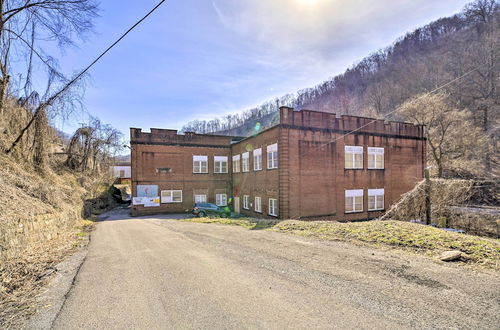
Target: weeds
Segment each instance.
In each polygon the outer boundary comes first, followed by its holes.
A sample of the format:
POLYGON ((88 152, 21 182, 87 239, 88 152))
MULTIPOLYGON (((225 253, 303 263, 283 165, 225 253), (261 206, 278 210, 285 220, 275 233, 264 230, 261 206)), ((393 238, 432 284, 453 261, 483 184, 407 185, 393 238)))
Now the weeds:
POLYGON ((307 237, 314 237, 319 239, 345 241, 382 248, 389 248, 409 251, 433 257, 447 250, 458 250, 463 252, 467 259, 467 263, 474 265, 479 265, 496 270, 500 270, 500 240, 450 232, 428 226, 405 222, 390 220, 349 223, 327 222, 328 221, 314 222, 291 220, 284 221, 272 220, 262 220, 250 218, 229 219, 219 218, 194 218, 181 220, 190 222, 211 223, 240 226, 250 230, 263 229, 279 232, 284 232, 307 237))

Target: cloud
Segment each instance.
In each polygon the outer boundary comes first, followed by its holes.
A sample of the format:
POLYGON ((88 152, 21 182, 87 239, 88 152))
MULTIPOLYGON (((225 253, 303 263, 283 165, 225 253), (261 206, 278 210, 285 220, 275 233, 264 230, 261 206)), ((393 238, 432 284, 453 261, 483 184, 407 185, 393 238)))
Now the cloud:
POLYGON ((226 19, 224 15, 219 8, 214 0, 211 1, 212 6, 214 9, 218 17, 221 22, 221 23, 225 24, 227 23, 226 19))
POLYGON ((353 48, 358 44, 379 41, 380 35, 390 33, 392 29, 403 26, 420 14, 428 15, 430 10, 449 5, 453 0, 444 0, 430 5, 428 0, 380 0, 376 1, 356 0, 275 0, 270 1, 254 0, 241 1, 227 0, 213 0, 212 3, 222 22, 226 27, 247 40, 253 42, 266 51, 278 51, 285 55, 289 55, 294 53, 316 57, 331 58, 334 52, 342 48, 353 48))

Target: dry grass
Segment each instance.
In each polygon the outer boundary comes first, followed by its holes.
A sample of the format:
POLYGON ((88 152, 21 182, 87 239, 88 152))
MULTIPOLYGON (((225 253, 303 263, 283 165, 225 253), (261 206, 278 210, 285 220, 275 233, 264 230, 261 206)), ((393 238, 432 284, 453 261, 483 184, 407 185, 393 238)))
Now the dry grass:
POLYGON ((425 255, 429 257, 434 257, 447 250, 460 250, 465 254, 466 258, 465 262, 470 265, 479 266, 498 271, 500 270, 500 240, 484 238, 476 236, 445 231, 437 228, 411 223, 391 220, 348 223, 329 222, 327 221, 315 222, 291 220, 284 221, 266 220, 260 220, 249 218, 232 219, 210 218, 193 218, 182 221, 205 223, 214 223, 241 226, 248 229, 265 229, 328 240, 348 241, 353 243, 367 245, 379 248, 387 248, 403 250, 425 255))
POLYGON ((76 227, 74 232, 65 234, 48 241, 42 245, 27 247, 24 251, 24 256, 10 259, 4 259, 0 265, 0 328, 16 328, 21 325, 22 320, 31 315, 36 311, 36 298, 46 284, 50 277, 55 266, 65 257, 77 249, 87 244, 87 235, 82 235, 82 233, 89 231, 93 226, 86 221, 82 221, 80 226, 76 227))
POLYGON ((277 220, 271 220, 251 218, 247 217, 237 218, 230 218, 208 217, 194 217, 196 218, 180 219, 179 221, 211 224, 215 224, 232 225, 239 226, 243 227, 247 229, 254 230, 265 229, 273 227, 280 222, 277 220))
POLYGON ((101 193, 102 188, 98 183, 100 178, 80 178, 66 171, 55 172, 48 168, 43 174, 36 172, 30 164, 7 156, 0 152, 0 188, 2 192, 0 196, 0 328, 15 327, 17 322, 34 311, 36 295, 45 283, 47 270, 54 266, 83 241, 84 237, 81 233, 92 228, 92 223, 82 219, 84 200, 101 193))

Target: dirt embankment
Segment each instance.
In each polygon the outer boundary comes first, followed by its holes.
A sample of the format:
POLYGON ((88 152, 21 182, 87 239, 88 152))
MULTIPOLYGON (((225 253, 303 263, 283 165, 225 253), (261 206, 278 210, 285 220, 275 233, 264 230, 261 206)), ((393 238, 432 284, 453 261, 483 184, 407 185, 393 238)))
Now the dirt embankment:
POLYGON ((84 205, 94 205, 105 206, 106 202, 92 203, 84 202, 90 200, 99 200, 99 195, 105 195, 107 189, 102 178, 93 178, 71 173, 66 170, 55 171, 49 168, 41 175, 28 163, 24 163, 0 153, 0 227, 0 328, 12 326, 22 316, 28 315, 34 311, 34 298, 39 288, 41 288, 56 264, 66 255, 84 242, 85 231, 92 227, 92 222, 84 219, 82 215, 92 213, 84 210, 84 205))

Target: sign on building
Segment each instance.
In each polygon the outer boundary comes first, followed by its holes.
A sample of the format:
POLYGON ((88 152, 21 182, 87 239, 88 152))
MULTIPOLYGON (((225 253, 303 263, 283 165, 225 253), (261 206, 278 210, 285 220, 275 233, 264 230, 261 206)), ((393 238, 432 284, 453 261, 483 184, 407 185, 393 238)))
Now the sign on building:
POLYGON ((152 198, 160 196, 159 195, 158 190, 158 186, 156 185, 137 185, 137 197, 148 197, 152 198))
POLYGON ((144 207, 159 207, 160 205, 160 198, 158 195, 157 197, 151 198, 145 198, 145 200, 144 207))

